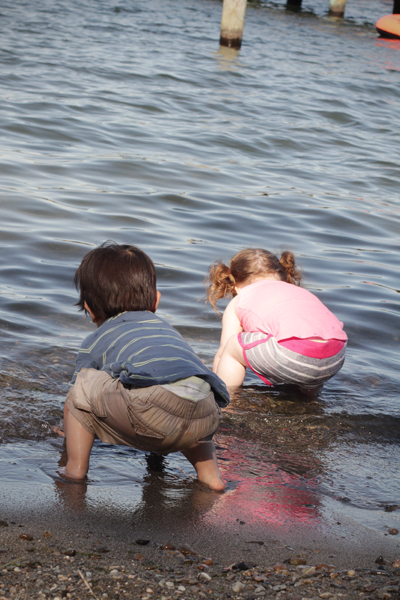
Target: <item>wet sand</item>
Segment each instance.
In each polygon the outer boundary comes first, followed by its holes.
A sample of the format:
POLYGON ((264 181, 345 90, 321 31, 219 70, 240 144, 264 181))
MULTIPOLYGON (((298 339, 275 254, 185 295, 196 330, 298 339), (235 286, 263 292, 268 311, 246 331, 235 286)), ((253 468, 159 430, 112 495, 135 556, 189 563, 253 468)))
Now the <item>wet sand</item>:
POLYGON ((45 598, 181 598, 258 597, 298 600, 312 598, 380 598, 386 600, 397 597, 400 579, 400 559, 399 537, 373 530, 339 516, 303 524, 292 521, 270 523, 252 518, 247 520, 239 503, 236 514, 222 509, 235 490, 219 494, 209 491, 195 481, 181 483, 186 489, 185 499, 180 505, 173 497, 171 507, 157 491, 159 478, 154 473, 149 476, 154 479, 150 493, 142 493, 142 502, 133 510, 127 505, 117 507, 112 498, 122 492, 122 487, 110 488, 101 502, 94 504, 87 492, 87 485, 54 481, 57 490, 56 501, 47 500, 45 487, 39 482, 2 485, 0 520, 0 599, 45 598))
POLYGON ((336 539, 329 533, 281 530, 280 539, 272 539, 272 532, 267 529, 249 531, 245 524, 228 523, 223 536, 219 532, 184 526, 176 522, 167 527, 154 521, 145 525, 121 518, 105 519, 105 514, 62 512, 56 511, 49 513, 19 515, 18 521, 2 520, 0 531, 0 598, 103 598, 181 598, 258 597, 298 600, 312 598, 382 598, 386 600, 397 597, 400 580, 400 562, 392 560, 398 555, 392 539, 385 541, 348 530, 351 540, 336 539))

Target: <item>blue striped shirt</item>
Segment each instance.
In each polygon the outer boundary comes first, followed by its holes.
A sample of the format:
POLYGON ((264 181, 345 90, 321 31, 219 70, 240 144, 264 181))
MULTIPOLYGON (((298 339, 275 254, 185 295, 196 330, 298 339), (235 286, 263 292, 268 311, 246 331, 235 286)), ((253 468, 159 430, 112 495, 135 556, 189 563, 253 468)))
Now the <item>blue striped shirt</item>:
POLYGON ((147 311, 132 311, 122 313, 105 321, 97 330, 85 339, 77 356, 75 372, 71 384, 75 382, 77 375, 82 368, 92 368, 106 371, 114 378, 119 378, 123 385, 141 388, 172 383, 193 376, 201 377, 209 383, 214 393, 216 401, 222 407, 229 403, 229 395, 225 385, 220 378, 206 367, 176 329, 159 316, 147 311))

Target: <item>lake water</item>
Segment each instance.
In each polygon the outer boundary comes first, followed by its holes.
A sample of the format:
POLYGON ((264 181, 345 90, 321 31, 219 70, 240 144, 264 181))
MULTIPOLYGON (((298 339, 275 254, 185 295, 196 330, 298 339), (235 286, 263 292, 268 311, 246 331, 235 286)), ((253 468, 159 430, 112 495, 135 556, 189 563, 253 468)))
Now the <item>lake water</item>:
MULTIPOLYGON (((313 400, 302 397, 296 389, 266 389, 251 375, 231 403, 217 438, 219 458, 233 499, 257 519, 292 519, 306 523, 326 517, 333 507, 358 523, 382 531, 400 524, 399 511, 385 512, 384 506, 400 504, 399 460, 400 218, 399 182, 400 74, 400 42, 379 40, 373 23, 392 8, 391 1, 349 0, 344 21, 327 17, 328 2, 305 0, 302 12, 290 12, 280 3, 249 4, 241 52, 218 48, 221 3, 210 0, 88 0, 83 4, 74 0, 3 0, 0 9, 0 232, 0 330, 1 334, 0 461, 2 487, 14 498, 20 486, 35 482, 54 495, 54 473, 61 453, 50 427, 59 422, 78 347, 94 325, 73 306, 78 298, 71 279, 84 253, 107 239, 139 245, 155 260, 162 299, 159 310, 190 342, 206 363, 211 365, 220 335, 220 317, 204 304, 204 278, 210 264, 248 246, 293 250, 304 271, 305 283, 344 323, 350 340, 345 367, 313 400)), ((100 502, 115 485, 131 491, 112 498, 112 503, 140 503, 151 473, 143 453, 96 444, 88 488, 93 502, 100 502)), ((167 458, 165 470, 184 485, 192 470, 180 456, 167 458)))

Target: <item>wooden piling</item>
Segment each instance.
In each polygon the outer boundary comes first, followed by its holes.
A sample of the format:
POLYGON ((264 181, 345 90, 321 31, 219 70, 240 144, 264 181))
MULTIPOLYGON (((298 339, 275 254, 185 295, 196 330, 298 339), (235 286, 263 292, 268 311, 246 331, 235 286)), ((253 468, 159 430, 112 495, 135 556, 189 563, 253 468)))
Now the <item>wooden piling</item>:
POLYGON ((286 4, 286 8, 290 10, 297 10, 301 8, 302 0, 287 0, 286 4))
POLYGON ((223 4, 221 24, 221 28, 220 45, 240 49, 242 41, 242 37, 243 33, 247 0, 223 0, 223 4))
POLYGON ((329 16, 342 17, 344 16, 345 8, 346 4, 346 0, 329 0, 329 16))

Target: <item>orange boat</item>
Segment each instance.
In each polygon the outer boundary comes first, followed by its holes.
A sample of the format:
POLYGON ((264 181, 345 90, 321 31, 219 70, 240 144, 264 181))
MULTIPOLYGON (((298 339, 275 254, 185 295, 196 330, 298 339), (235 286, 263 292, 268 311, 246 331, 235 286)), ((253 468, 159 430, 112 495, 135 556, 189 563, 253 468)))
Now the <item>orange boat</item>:
POLYGON ((378 32, 382 37, 394 39, 400 39, 400 14, 392 14, 381 17, 376 24, 376 28, 378 32))

